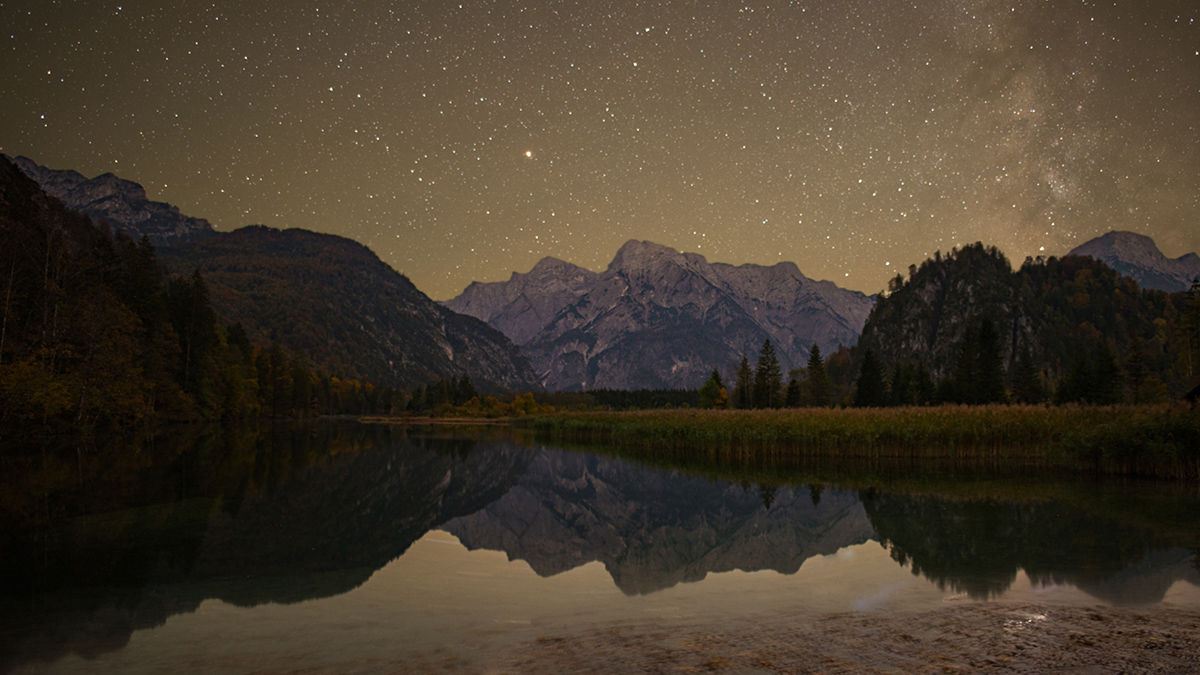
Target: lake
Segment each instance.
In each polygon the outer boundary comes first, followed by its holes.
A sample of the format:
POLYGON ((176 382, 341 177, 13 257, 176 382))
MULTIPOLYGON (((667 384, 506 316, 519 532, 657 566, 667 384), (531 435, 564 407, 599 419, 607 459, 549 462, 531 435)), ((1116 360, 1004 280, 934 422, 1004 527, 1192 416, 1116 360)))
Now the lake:
POLYGON ((1200 610, 1200 498, 1194 485, 977 472, 968 467, 856 466, 651 466, 607 448, 559 447, 507 428, 405 428, 340 421, 230 429, 180 428, 149 441, 8 448, 0 459, 0 573, 0 672, 450 672, 494 669, 532 646, 548 650, 558 640, 695 626, 747 627, 777 616, 812 630, 825 616, 873 619, 976 607, 1135 608, 1138 615, 1200 610))

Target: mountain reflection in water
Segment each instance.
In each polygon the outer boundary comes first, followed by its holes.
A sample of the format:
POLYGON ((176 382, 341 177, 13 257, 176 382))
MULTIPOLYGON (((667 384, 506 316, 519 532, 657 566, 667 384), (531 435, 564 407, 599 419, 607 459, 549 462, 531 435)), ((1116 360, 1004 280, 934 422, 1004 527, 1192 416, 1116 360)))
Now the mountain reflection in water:
POLYGON ((677 472, 648 469, 631 462, 585 454, 545 450, 534 459, 516 486, 501 498, 475 514, 453 520, 442 526, 470 549, 504 550, 511 559, 524 559, 538 575, 550 576, 592 561, 602 562, 618 587, 629 595, 655 592, 682 582, 700 581, 710 572, 771 570, 793 575, 810 556, 835 554, 839 549, 874 539, 874 532, 860 501, 853 492, 830 490, 816 500, 806 487, 776 490, 768 506, 760 489, 693 477, 677 472))
MULTIPOLYGON (((468 429, 434 433, 352 423, 318 423, 221 432, 192 431, 177 438, 105 447, 17 449, 4 453, 0 523, 0 670, 53 661, 71 652, 90 657, 123 648, 135 631, 162 625, 172 615, 193 612, 207 598, 245 607, 268 603, 291 603, 343 594, 359 586, 435 527, 451 532, 469 549, 492 549, 524 561, 543 578, 598 560, 626 596, 649 594, 717 572, 771 570, 790 576, 807 560, 875 539, 889 548, 893 559, 941 586, 982 598, 1004 594, 1023 569, 1035 583, 1070 584, 1109 603, 1154 603, 1180 579, 1200 586, 1195 490, 1158 486, 1070 483, 1066 488, 1013 489, 1014 499, 974 496, 956 482, 940 493, 934 480, 921 492, 848 480, 849 488, 783 482, 761 486, 641 465, 628 459, 530 446, 502 429, 468 429)), ((991 481, 987 494, 1006 494, 991 481)))

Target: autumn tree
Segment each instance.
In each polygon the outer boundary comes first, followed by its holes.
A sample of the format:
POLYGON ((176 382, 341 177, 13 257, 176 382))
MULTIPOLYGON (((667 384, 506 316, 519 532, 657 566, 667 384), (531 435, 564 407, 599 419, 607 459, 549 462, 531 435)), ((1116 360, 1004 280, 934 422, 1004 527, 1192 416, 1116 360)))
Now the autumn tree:
POLYGON ((724 408, 727 402, 727 393, 718 369, 714 369, 711 375, 699 391, 700 402, 700 406, 707 409, 716 408, 724 408))

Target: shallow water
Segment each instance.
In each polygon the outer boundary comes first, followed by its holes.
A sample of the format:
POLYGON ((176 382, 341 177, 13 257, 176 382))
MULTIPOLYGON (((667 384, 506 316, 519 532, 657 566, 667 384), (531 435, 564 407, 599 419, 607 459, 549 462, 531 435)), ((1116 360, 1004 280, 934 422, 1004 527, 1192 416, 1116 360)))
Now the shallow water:
POLYGON ((49 449, 5 460, 4 592, 0 623, 0 667, 6 672, 359 672, 470 666, 517 642, 631 622, 653 626, 721 617, 731 623, 774 613, 818 617, 833 612, 889 614, 982 602, 1138 605, 1144 613, 1173 607, 1200 609, 1196 489, 1178 485, 985 477, 897 481, 869 478, 817 485, 777 478, 765 486, 646 466, 610 455, 563 451, 491 429, 436 433, 342 423, 222 433, 196 432, 125 447, 49 449))

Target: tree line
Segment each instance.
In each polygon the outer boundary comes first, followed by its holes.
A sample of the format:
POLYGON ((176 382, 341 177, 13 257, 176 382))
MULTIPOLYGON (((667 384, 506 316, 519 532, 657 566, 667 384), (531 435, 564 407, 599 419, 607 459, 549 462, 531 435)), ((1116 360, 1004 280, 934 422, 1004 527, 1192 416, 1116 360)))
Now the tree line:
POLYGON ((706 408, 762 409, 767 408, 821 407, 833 404, 833 383, 830 378, 825 361, 817 344, 813 344, 806 367, 790 372, 786 386, 774 347, 767 338, 759 352, 755 366, 751 368, 748 357, 744 356, 733 374, 731 392, 718 368, 714 370, 699 392, 699 407, 706 408))
POLYGON ((841 348, 827 361, 815 343, 806 367, 792 371, 785 386, 771 340, 765 340, 753 368, 746 356, 732 374, 732 390, 716 368, 699 391, 699 407, 745 409, 842 406, 866 407, 923 406, 946 404, 979 405, 998 403, 1044 404, 1108 404, 1165 402, 1179 395, 1200 372, 1200 278, 1169 305, 1180 309, 1176 315, 1151 320, 1157 335, 1149 340, 1134 333, 1118 355, 1111 339, 1104 339, 1091 323, 1076 324, 1076 329, 1092 339, 1082 340, 1065 369, 1055 369, 1054 364, 1035 358, 1031 339, 1021 344, 1007 357, 997 325, 989 316, 970 316, 952 350, 953 359, 939 378, 923 359, 896 359, 890 365, 874 346, 861 344, 854 348, 841 348))

